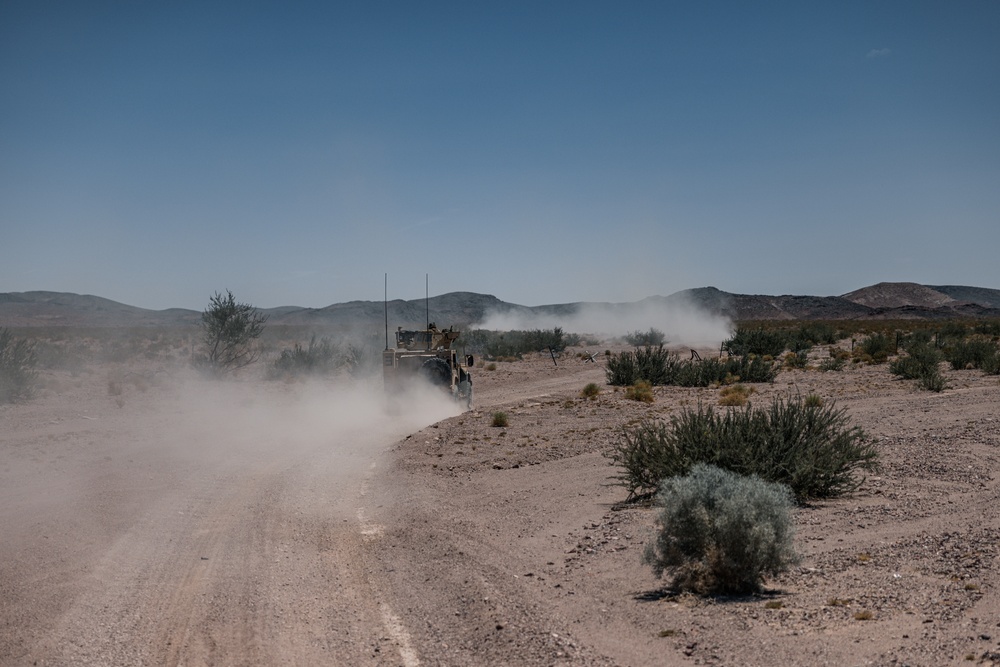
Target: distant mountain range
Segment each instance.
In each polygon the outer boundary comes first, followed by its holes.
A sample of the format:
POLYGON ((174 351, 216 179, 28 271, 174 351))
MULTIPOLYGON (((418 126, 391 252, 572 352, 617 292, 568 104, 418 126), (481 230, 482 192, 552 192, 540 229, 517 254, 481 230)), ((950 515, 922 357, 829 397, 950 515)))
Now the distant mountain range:
MULTIPOLYGON (((740 321, 761 320, 1000 318, 1000 289, 963 286, 931 286, 912 283, 880 283, 839 296, 759 295, 732 294, 710 287, 685 290, 665 297, 655 296, 636 302, 618 304, 583 302, 528 307, 502 301, 494 296, 468 292, 453 292, 425 299, 388 301, 389 326, 422 327, 428 309, 431 321, 441 325, 466 327, 496 315, 520 317, 523 321, 535 317, 570 317, 589 307, 616 313, 643 308, 695 308, 706 313, 740 321)), ((0 293, 0 327, 72 326, 99 327, 190 326, 199 324, 201 312, 186 309, 148 310, 89 295, 56 292, 34 291, 0 293)), ((317 308, 289 306, 261 310, 269 316, 269 325, 308 326, 338 329, 381 328, 386 315, 383 302, 353 301, 317 308)))

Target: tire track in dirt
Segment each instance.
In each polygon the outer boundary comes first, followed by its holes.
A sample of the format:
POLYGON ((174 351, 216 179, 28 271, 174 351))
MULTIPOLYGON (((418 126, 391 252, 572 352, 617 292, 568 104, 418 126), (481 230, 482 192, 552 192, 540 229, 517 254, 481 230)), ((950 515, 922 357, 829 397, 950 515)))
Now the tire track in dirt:
MULTIPOLYGON (((78 564, 73 598, 48 628, 27 628, 35 638, 1 660, 2 664, 91 665, 124 664, 188 665, 345 664, 419 664, 404 627, 392 608, 380 601, 363 530, 364 478, 372 474, 372 464, 392 442, 414 427, 405 420, 393 420, 374 426, 366 424, 319 436, 313 444, 294 443, 286 450, 282 441, 241 451, 253 460, 221 460, 213 453, 200 468, 156 458, 155 478, 173 481, 124 508, 115 504, 130 476, 116 465, 126 457, 116 455, 100 462, 104 469, 91 492, 80 498, 78 512, 104 512, 121 529, 78 564)), ((10 546, 27 563, 26 544, 10 546)), ((139 460, 148 452, 132 448, 127 455, 139 460)), ((55 504, 41 518, 63 511, 55 504)))
MULTIPOLYGON (((403 622, 382 595, 378 595, 382 626, 399 655, 403 667, 419 667, 420 661, 413 647, 410 635, 403 622)), ((361 503, 357 509, 357 517, 363 546, 369 549, 378 547, 374 544, 384 537, 385 527, 381 524, 370 521, 366 516, 365 507, 361 503)), ((374 463, 370 466, 368 473, 362 481, 358 500, 364 501, 369 492, 369 485, 375 472, 376 467, 374 463)), ((371 578, 368 578, 368 587, 373 588, 371 578)))

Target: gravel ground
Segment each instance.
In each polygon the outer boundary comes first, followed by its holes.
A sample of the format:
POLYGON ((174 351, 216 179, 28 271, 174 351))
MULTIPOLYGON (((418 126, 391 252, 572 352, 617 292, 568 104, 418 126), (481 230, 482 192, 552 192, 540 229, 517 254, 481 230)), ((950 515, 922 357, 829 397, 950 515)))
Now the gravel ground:
POLYGON ((654 404, 637 403, 606 386, 594 401, 578 396, 586 382, 603 382, 603 369, 569 355, 557 368, 546 358, 503 364, 477 375, 478 410, 434 425, 397 444, 386 479, 391 480, 392 549, 379 553, 392 593, 413 616, 415 644, 429 664, 701 664, 740 665, 987 664, 1000 660, 997 542, 1000 519, 996 473, 1000 444, 1000 381, 977 371, 944 371, 950 388, 936 395, 890 375, 886 366, 850 366, 841 372, 782 371, 773 385, 758 385, 750 400, 763 406, 778 396, 815 393, 842 408, 877 444, 883 465, 851 495, 798 508, 795 513, 801 566, 768 584, 764 595, 740 598, 702 598, 670 592, 641 562, 642 549, 653 532, 654 508, 623 505, 626 495, 606 457, 621 427, 644 417, 666 418, 686 407, 718 403, 718 389, 656 388, 654 404), (491 414, 498 409, 508 413, 509 427, 491 427, 491 414), (451 614, 433 613, 441 605, 451 614))

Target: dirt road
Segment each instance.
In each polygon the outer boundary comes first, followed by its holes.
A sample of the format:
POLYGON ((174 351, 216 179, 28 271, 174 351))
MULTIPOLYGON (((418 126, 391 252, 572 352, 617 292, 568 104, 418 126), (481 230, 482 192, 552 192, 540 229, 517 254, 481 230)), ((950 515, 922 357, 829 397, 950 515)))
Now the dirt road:
POLYGON ((406 635, 393 611, 374 590, 362 543, 379 529, 365 518, 365 489, 383 451, 402 436, 455 411, 448 405, 432 405, 411 414, 385 419, 375 396, 350 396, 329 388, 207 384, 152 376, 107 389, 102 376, 64 380, 66 386, 29 404, 3 407, 3 432, 0 438, 0 665, 380 664, 381 644, 390 643, 398 661, 407 655, 406 635))

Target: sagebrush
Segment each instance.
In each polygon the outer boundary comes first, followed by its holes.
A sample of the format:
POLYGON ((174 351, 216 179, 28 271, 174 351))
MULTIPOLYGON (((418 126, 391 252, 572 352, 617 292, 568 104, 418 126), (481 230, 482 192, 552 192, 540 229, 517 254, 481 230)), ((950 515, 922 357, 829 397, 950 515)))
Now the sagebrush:
POLYGON ((655 501, 661 507, 655 539, 646 545, 644 559, 659 577, 669 569, 673 575, 673 585, 676 589, 704 593, 741 594, 758 592, 765 577, 780 574, 798 561, 793 545, 792 496, 787 487, 755 477, 742 476, 715 466, 700 463, 693 466, 688 476, 665 479, 655 501))

